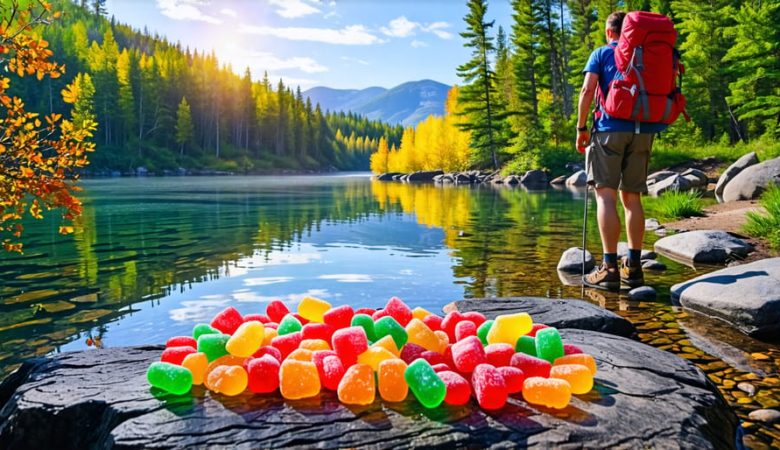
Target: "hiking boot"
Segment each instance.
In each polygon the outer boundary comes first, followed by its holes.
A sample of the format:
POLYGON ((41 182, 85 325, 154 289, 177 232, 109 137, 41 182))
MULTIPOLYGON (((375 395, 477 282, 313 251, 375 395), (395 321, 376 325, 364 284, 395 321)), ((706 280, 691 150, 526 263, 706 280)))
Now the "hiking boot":
POLYGON ((617 267, 612 266, 602 263, 603 264, 583 278, 583 283, 587 286, 600 289, 613 290, 619 290, 621 282, 617 267))
POLYGON ((644 278, 642 264, 634 265, 630 265, 628 258, 622 258, 619 271, 620 280, 621 284, 627 286, 632 289, 644 285, 644 278))

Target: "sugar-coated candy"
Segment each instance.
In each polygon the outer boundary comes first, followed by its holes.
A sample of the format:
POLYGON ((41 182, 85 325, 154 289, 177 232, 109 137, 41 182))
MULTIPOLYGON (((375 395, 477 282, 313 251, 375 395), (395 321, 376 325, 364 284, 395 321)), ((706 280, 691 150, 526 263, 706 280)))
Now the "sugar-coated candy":
POLYGON ((441 353, 446 343, 443 346, 441 341, 437 335, 420 320, 413 318, 408 323, 405 328, 408 337, 407 342, 418 344, 430 351, 441 353))
POLYGON ((275 322, 269 322, 264 324, 267 330, 268 328, 272 329, 276 331, 278 328, 279 324, 275 322))
POLYGON ((506 387, 509 394, 514 394, 522 391, 525 378, 525 375, 522 370, 512 366, 504 366, 502 367, 497 367, 497 369, 501 374, 503 376, 506 387))
POLYGON ((301 333, 304 340, 309 339, 319 339, 330 343, 333 333, 337 330, 332 326, 327 324, 321 323, 308 323, 302 327, 301 333))
POLYGON ((241 366, 219 366, 209 373, 205 381, 206 386, 212 391, 216 393, 220 393, 227 396, 234 396, 241 393, 247 388, 248 382, 248 376, 246 370, 241 366))
POLYGON ((428 362, 420 358, 409 364, 405 371, 404 377, 411 391, 422 405, 427 408, 434 408, 440 405, 443 401, 446 395, 446 386, 436 373, 428 362))
POLYGON ((549 328, 549 326, 544 324, 538 323, 534 323, 531 329, 528 333, 529 336, 534 337, 535 337, 537 332, 542 329, 547 328, 549 328))
POLYGON ((439 340, 441 350, 443 351, 450 345, 449 338, 446 333, 440 330, 433 331, 439 340))
POLYGON ((279 380, 280 362, 268 353, 258 358, 254 358, 247 363, 248 383, 248 387, 251 392, 256 393, 270 393, 276 391, 279 387, 279 380))
POLYGON ((526 378, 533 377, 541 377, 545 378, 549 377, 550 370, 552 366, 548 361, 522 353, 515 353, 511 360, 511 366, 516 367, 524 372, 526 378))
POLYGON ((421 307, 415 307, 412 311, 412 317, 418 319, 422 321, 427 316, 432 314, 432 313, 421 307))
POLYGON ((273 357, 280 362, 283 360, 281 352, 276 348, 269 345, 265 345, 252 355, 255 358, 259 358, 267 354, 273 357))
POLYGON ((486 357, 483 345, 479 339, 473 335, 453 344, 452 349, 452 353, 455 366, 458 371, 462 373, 471 373, 475 368, 478 365, 486 362, 486 357))
POLYGON ((348 368, 340 382, 337 389, 338 398, 343 403, 357 405, 366 405, 370 404, 374 401, 376 389, 375 384, 374 369, 367 365, 358 363, 348 368))
POLYGON ((244 315, 244 321, 245 323, 251 321, 256 321, 260 322, 264 324, 268 323, 271 321, 269 317, 265 314, 246 314, 248 315, 244 315))
POLYGON ((324 312, 323 319, 324 323, 334 328, 334 330, 344 328, 351 326, 352 317, 353 317, 355 313, 352 307, 348 305, 342 305, 331 309, 325 313, 324 312))
POLYGON ((435 331, 442 331, 441 326, 443 318, 439 316, 434 314, 430 314, 421 319, 429 328, 435 331))
POLYGON ((312 361, 317 367, 319 372, 321 361, 327 356, 337 356, 336 352, 332 350, 316 350, 312 352, 312 361))
POLYGON ((491 329, 494 323, 494 319, 489 319, 491 320, 486 320, 483 324, 478 327, 477 331, 477 335, 484 346, 488 345, 487 336, 491 329))
POLYGON ((374 371, 378 371, 378 367, 381 362, 388 359, 393 359, 397 357, 390 352, 390 351, 382 347, 376 347, 372 346, 358 356, 357 364, 362 364, 370 366, 374 371))
POLYGON ((226 343, 226 350, 232 355, 242 357, 248 357, 252 355, 262 346, 264 339, 264 326, 261 322, 255 321, 252 321, 241 324, 226 343))
POLYGON ((294 317, 302 326, 307 324, 311 322, 310 321, 299 314, 300 313, 294 312, 296 313, 290 313, 290 316, 294 317))
POLYGON ((496 367, 509 366, 511 362, 511 359, 515 352, 515 348, 511 345, 503 343, 498 343, 494 344, 490 344, 484 347, 487 363, 496 367))
POLYGON ((208 365, 208 360, 205 354, 200 352, 188 354, 181 363, 182 367, 189 369, 192 375, 192 385, 200 385, 203 383, 208 365))
POLYGON ((455 336, 458 341, 463 339, 469 336, 476 336, 478 327, 471 321, 463 320, 458 322, 455 328, 455 336))
POLYGON ((311 322, 324 323, 324 319, 323 317, 326 312, 331 309, 332 305, 328 302, 314 297, 306 296, 301 301, 298 306, 298 313, 302 317, 311 322))
POLYGON ((529 313, 520 313, 500 315, 495 318, 494 322, 487 335, 487 340, 489 344, 498 343, 507 343, 511 345, 515 345, 519 337, 528 333, 532 327, 532 320, 529 313))
POLYGON ((356 314, 352 317, 351 326, 358 326, 363 328, 365 332, 366 336, 369 341, 374 341, 378 338, 375 333, 374 321, 371 316, 363 314, 356 314))
POLYGON ((487 320, 485 316, 478 312, 474 311, 470 311, 462 314, 462 319, 474 323, 477 328, 487 320))
POLYGON ((303 326, 299 320, 290 314, 290 315, 285 316, 279 324, 277 331, 279 336, 285 335, 302 331, 303 326))
POLYGON ((211 322, 211 326, 216 329, 221 331, 221 332, 229 335, 233 334, 236 330, 244 321, 244 320, 240 313, 233 307, 229 306, 216 315, 211 322))
POLYGON ((516 352, 521 352, 533 356, 537 356, 536 349, 536 343, 535 338, 528 335, 520 337, 517 341, 515 348, 516 352))
POLYGON ((553 366, 550 373, 550 378, 555 378, 567 381, 570 385, 572 394, 584 394, 589 392, 593 387, 593 375, 588 367, 580 364, 563 364, 553 366))
POLYGON ((311 362, 312 360, 313 353, 311 350, 299 348, 291 352, 286 359, 305 361, 311 362))
POLYGON ((488 364, 480 364, 475 367, 471 377, 471 381, 475 396, 479 405, 484 409, 491 410, 502 408, 507 403, 509 393, 506 384, 502 375, 496 368, 488 364))
POLYGON ((582 353, 574 354, 565 355, 556 359, 553 363, 553 366, 556 366, 566 364, 580 364, 586 366, 590 371, 593 376, 595 376, 597 372, 597 367, 595 359, 590 355, 582 353))
POLYGON ((363 307, 365 308, 360 308, 355 310, 354 313, 357 314, 365 314, 371 316, 376 312, 376 310, 372 308, 367 308, 363 307))
POLYGON ((425 348, 413 343, 409 343, 404 346, 401 349, 400 357, 407 365, 412 363, 415 360, 421 357, 422 353, 426 351, 425 348))
POLYGON ((338 355, 345 367, 349 367, 357 362, 358 355, 364 352, 368 347, 367 337, 364 328, 357 326, 337 330, 332 337, 332 348, 338 355))
POLYGON ((186 356, 192 353, 196 353, 198 351, 196 349, 188 345, 186 346, 168 347, 163 351, 161 356, 160 361, 178 365, 180 365, 186 356))
POLYGON ((432 368, 433 368, 435 372, 440 373, 438 372, 452 370, 452 368, 446 364, 444 363, 438 363, 436 364, 432 364, 432 368))
POLYGON ((199 337, 197 350, 206 354, 209 361, 212 361, 222 356, 227 355, 226 345, 231 336, 221 333, 219 334, 204 334, 199 337))
POLYGON ((568 382, 564 380, 554 378, 530 377, 524 381, 523 391, 523 397, 529 404, 541 405, 552 408, 561 409, 566 407, 569 403, 571 399, 571 388, 568 382))
POLYGON ((377 373, 378 387, 379 392, 382 399, 389 402, 399 402, 405 400, 408 394, 408 385, 404 377, 407 365, 404 361, 398 358, 382 360, 379 364, 379 369, 377 373))
POLYGON ((408 339, 407 333, 403 326, 399 324, 397 320, 391 316, 385 316, 377 320, 374 325, 375 336, 378 339, 388 335, 392 336, 397 346, 401 348, 405 345, 408 339))
POLYGON ((565 355, 577 354, 581 354, 584 353, 580 348, 575 345, 566 343, 564 343, 563 346, 565 355))
POLYGON ((149 367, 147 371, 147 379, 150 385, 175 395, 181 395, 189 392, 192 386, 193 380, 192 373, 186 368, 165 362, 154 362, 149 367))
POLYGON ((426 360, 429 364, 433 365, 440 364, 444 364, 444 359, 442 354, 437 352, 426 350, 420 354, 420 358, 426 360))
POLYGON ((395 319, 402 327, 405 327, 413 317, 412 310, 400 299, 396 297, 392 297, 388 302, 383 309, 384 312, 395 319))
POLYGON ((445 350, 442 355, 445 364, 452 368, 453 368, 457 367, 455 365, 453 356, 452 351, 452 344, 449 344, 445 349, 445 350))
POLYGON ((400 355, 400 351, 392 337, 393 336, 385 336, 378 340, 371 345, 373 347, 380 347, 384 348, 389 351, 398 358, 400 355))
POLYGON ((556 359, 564 355, 563 344, 559 333, 556 328, 548 327, 538 331, 535 337, 536 349, 537 357, 545 360, 551 363, 556 359))
POLYGON ((292 334, 280 335, 273 338, 270 345, 278 349, 282 356, 282 360, 286 359, 288 355, 298 348, 302 340, 301 332, 291 333, 292 334))
POLYGON ((267 305, 266 309, 266 313, 272 322, 280 323, 283 318, 290 313, 290 312, 286 305, 282 302, 278 300, 273 300, 267 305))
POLYGON ((176 336, 171 338, 166 341, 166 348, 173 347, 185 346, 189 346, 195 348, 197 347, 197 340, 192 337, 188 336, 176 336))
POLYGON ((218 367, 225 366, 241 366, 245 367, 246 365, 247 358, 243 358, 230 355, 225 355, 210 362, 206 368, 204 375, 204 381, 207 380, 209 374, 218 367))
POLYGON ((322 386, 329 390, 336 391, 340 382, 343 377, 346 370, 340 358, 335 355, 329 355, 322 359, 320 366, 318 366, 318 370, 322 386))
POLYGON ((293 400, 312 397, 319 394, 321 386, 317 369, 313 362, 286 359, 281 365, 279 378, 280 380, 280 392, 284 398, 293 400))
POLYGON ((263 346, 270 346, 271 343, 274 338, 278 336, 278 331, 274 328, 270 327, 271 324, 266 324, 265 327, 264 331, 264 335, 263 346))
POLYGON ((443 402, 450 405, 464 405, 469 401, 471 394, 471 387, 468 381, 459 374, 450 370, 445 370, 437 373, 441 380, 445 383, 446 389, 446 394, 443 402))
POLYGON ((463 320, 462 314, 457 311, 450 311, 443 319, 441 325, 441 329, 449 336, 450 342, 454 343, 457 339, 455 334, 455 330, 458 323, 463 320))
POLYGON ((192 337, 197 341, 201 335, 208 334, 221 334, 221 332, 208 324, 202 323, 198 323, 193 328, 192 337))
POLYGON ((331 348, 327 341, 320 339, 303 339, 299 347, 301 349, 306 349, 311 351, 324 350, 331 350, 331 348))

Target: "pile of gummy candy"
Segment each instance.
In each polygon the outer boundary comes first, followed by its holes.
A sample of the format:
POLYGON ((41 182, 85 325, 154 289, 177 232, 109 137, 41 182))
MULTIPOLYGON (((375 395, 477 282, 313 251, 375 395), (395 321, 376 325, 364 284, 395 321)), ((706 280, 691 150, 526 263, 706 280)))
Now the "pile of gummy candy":
POLYGON ((191 336, 179 336, 169 339, 160 361, 152 363, 146 374, 152 386, 177 395, 188 393, 192 386, 203 384, 213 392, 233 397, 247 390, 257 394, 280 392, 285 399, 302 399, 318 395, 322 389, 337 391, 340 403, 366 406, 373 402, 377 394, 386 402, 404 401, 410 391, 424 407, 435 408, 441 404, 464 405, 474 396, 482 409, 498 409, 504 406, 510 395, 521 393, 527 403, 561 409, 568 405, 573 394, 584 394, 592 389, 596 366, 594 358, 571 344, 564 344, 556 328, 534 323, 527 313, 500 315, 491 321, 478 312, 450 312, 444 318, 420 308, 411 309, 395 296, 380 310, 365 308, 355 310, 347 305, 335 307, 320 299, 306 297, 299 304, 297 313, 290 312, 281 300, 268 303, 266 314, 241 314, 231 306, 217 314, 210 324, 196 324, 191 336))

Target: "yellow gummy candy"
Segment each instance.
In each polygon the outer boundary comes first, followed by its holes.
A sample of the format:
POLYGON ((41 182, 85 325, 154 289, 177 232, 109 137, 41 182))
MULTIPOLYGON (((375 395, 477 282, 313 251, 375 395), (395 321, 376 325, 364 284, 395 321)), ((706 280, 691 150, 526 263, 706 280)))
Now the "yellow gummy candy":
POLYGON ((266 327, 264 331, 264 338, 262 346, 266 346, 270 345, 273 338, 277 337, 278 333, 276 329, 268 327, 266 327))
POLYGON ((232 355, 240 357, 248 357, 254 354, 262 345, 265 337, 264 326, 261 322, 255 321, 250 321, 240 325, 227 342, 226 346, 226 350, 232 355))
POLYGON ((449 337, 446 332, 445 332, 441 330, 437 330, 433 332, 439 339, 441 348, 445 349, 446 351, 446 348, 450 342, 449 337))
POLYGON ((529 313, 517 313, 515 314, 501 315, 497 316, 487 335, 487 340, 489 344, 502 343, 506 343, 515 346, 519 338, 531 331, 533 323, 529 313))
POLYGON ((397 357, 400 356, 400 351, 391 335, 387 335, 375 342, 371 347, 380 347, 384 348, 390 352, 397 357))
POLYGON ((324 323, 323 315, 331 308, 331 304, 323 300, 306 296, 300 303, 298 307, 298 313, 304 318, 312 322, 320 323, 324 323))
POLYGON ((397 358, 398 357, 383 347, 376 347, 372 346, 358 356, 358 363, 370 366, 374 371, 378 371, 379 364, 384 360, 397 358))
POLYGON ((406 330, 408 337, 408 343, 413 343, 422 346, 427 350, 442 353, 446 344, 442 347, 442 342, 436 334, 424 323, 419 319, 413 319, 406 325, 406 330))
POLYGON ((412 310, 412 316, 417 319, 422 320, 426 317, 432 314, 432 313, 421 307, 417 307, 412 310))

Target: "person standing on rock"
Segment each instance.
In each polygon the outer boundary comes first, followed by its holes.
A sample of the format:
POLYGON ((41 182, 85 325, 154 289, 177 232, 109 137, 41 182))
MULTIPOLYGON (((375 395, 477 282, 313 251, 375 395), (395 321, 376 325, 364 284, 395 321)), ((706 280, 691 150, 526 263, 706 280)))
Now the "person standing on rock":
POLYGON ((593 51, 583 71, 585 76, 578 104, 576 149, 582 153, 586 153, 586 167, 589 185, 594 186, 597 200, 597 217, 604 255, 602 264, 584 277, 583 283, 591 287, 614 290, 620 289, 621 285, 633 288, 645 284, 640 259, 645 227, 641 195, 647 192, 647 176, 649 159, 655 134, 664 130, 668 125, 613 118, 604 113, 601 101, 596 112, 591 134, 586 125, 593 99, 609 93, 610 83, 621 75, 615 63, 615 53, 626 12, 613 12, 606 20, 606 45, 593 51), (618 192, 624 208, 629 251, 627 256, 618 262, 617 248, 622 226, 617 211, 618 192))

